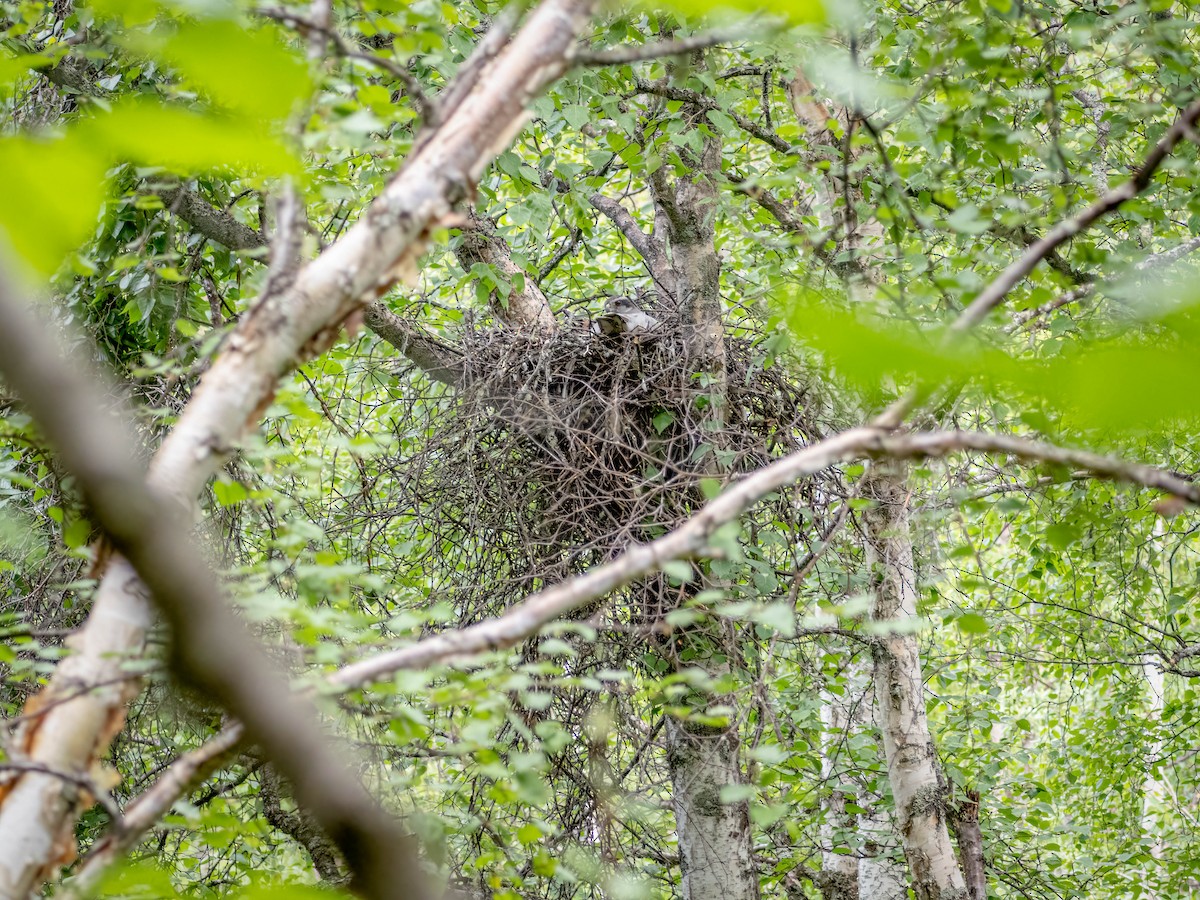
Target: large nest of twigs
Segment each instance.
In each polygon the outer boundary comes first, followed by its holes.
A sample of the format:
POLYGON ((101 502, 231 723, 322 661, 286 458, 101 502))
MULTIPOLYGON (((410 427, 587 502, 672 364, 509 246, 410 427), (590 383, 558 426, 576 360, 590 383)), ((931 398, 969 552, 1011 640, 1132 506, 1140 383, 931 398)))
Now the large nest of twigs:
MULTIPOLYGON (((684 329, 665 323, 651 335, 597 335, 583 322, 562 327, 552 334, 508 329, 468 329, 461 338, 466 378, 419 456, 404 461, 407 497, 393 499, 413 511, 433 543, 427 572, 439 596, 453 597, 464 621, 495 614, 528 592, 611 559, 631 543, 650 540, 681 523, 703 503, 711 482, 731 480, 809 442, 818 410, 803 377, 769 361, 760 340, 726 335, 722 373, 688 351, 684 329)), ((758 511, 763 524, 790 518, 805 532, 814 507, 811 484, 758 511)))

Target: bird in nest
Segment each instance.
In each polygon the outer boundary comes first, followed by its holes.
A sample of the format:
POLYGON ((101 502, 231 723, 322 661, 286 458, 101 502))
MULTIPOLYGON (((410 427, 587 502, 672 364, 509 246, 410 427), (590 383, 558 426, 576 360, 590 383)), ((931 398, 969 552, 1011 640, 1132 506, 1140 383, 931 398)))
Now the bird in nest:
POLYGON ((604 314, 592 321, 591 326, 594 333, 609 336, 620 334, 639 335, 649 334, 657 329, 660 324, 658 319, 642 310, 632 298, 625 296, 618 296, 610 299, 606 304, 604 314))

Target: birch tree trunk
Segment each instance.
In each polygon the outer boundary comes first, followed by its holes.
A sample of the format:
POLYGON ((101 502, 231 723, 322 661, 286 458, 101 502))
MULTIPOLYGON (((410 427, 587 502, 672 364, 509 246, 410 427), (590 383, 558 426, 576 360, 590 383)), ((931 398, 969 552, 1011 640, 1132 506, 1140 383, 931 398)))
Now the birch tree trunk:
MULTIPOLYGON (((686 346, 696 368, 708 377, 696 394, 703 439, 712 446, 699 466, 719 476, 718 452, 722 436, 726 390, 724 317, 720 293, 720 262, 714 242, 717 188, 723 146, 715 128, 707 127, 699 152, 690 156, 691 170, 672 178, 664 165, 648 175, 655 222, 650 233, 643 232, 631 214, 617 202, 596 194, 591 204, 612 221, 642 258, 655 283, 678 314, 687 332, 686 346)), ((668 720, 667 755, 682 873, 683 900, 753 900, 759 896, 758 875, 753 862, 748 802, 744 800, 722 802, 722 788, 744 783, 740 759, 740 734, 736 720, 720 728, 679 720, 668 720)), ((716 622, 679 637, 699 650, 720 646, 727 637, 716 622)), ((687 102, 680 111, 692 129, 703 120, 704 110, 687 102)), ((694 488, 677 497, 678 510, 685 511, 697 501, 694 488)))
POLYGON ((966 884, 949 837, 946 816, 946 788, 940 772, 925 710, 924 685, 917 639, 903 622, 916 616, 916 585, 908 506, 910 499, 900 467, 890 466, 873 470, 863 493, 877 504, 865 516, 869 559, 873 569, 874 586, 873 619, 879 623, 898 623, 899 628, 880 637, 874 651, 877 713, 895 806, 896 824, 902 839, 911 874, 911 886, 918 900, 958 900, 967 896, 966 884))
MULTIPOLYGON (((298 274, 282 294, 264 297, 244 316, 155 457, 148 478, 154 489, 190 508, 203 485, 270 403, 278 378, 301 360, 325 350, 337 337, 343 322, 390 288, 395 279, 414 268, 427 234, 470 192, 486 166, 521 130, 526 102, 565 69, 591 9, 589 0, 547 0, 531 14, 520 34, 477 77, 469 91, 419 147, 355 226, 298 274)), ((154 611, 132 565, 118 556, 108 562, 85 626, 67 642, 73 653, 59 665, 46 688, 31 700, 9 750, 16 758, 50 771, 91 777, 124 721, 126 703, 138 692, 137 680, 124 665, 141 654, 154 611)), ((70 781, 45 772, 24 771, 0 788, 0 897, 24 897, 75 858, 74 821, 95 800, 70 781)))
POLYGON ((847 660, 844 671, 845 688, 839 695, 823 687, 821 695, 821 714, 824 731, 822 775, 831 792, 825 802, 825 824, 822 830, 822 865, 818 885, 825 900, 904 900, 907 896, 907 882, 904 869, 895 862, 892 851, 898 840, 883 798, 868 792, 865 785, 855 785, 855 805, 864 811, 856 816, 848 813, 837 758, 845 750, 854 734, 873 727, 873 705, 870 701, 874 688, 870 666, 847 648, 843 651, 847 660))
POLYGON ((825 817, 821 830, 822 858, 818 885, 824 900, 858 900, 860 893, 858 854, 851 852, 836 852, 846 844, 842 835, 855 832, 856 819, 848 814, 837 758, 844 750, 853 725, 855 704, 861 700, 862 692, 856 672, 859 667, 855 660, 847 664, 847 686, 840 696, 831 692, 826 685, 822 686, 820 711, 823 728, 822 775, 828 794, 823 801, 825 817))
POLYGON ((722 787, 743 783, 739 750, 740 738, 736 724, 723 728, 700 726, 667 718, 668 766, 672 782, 672 798, 682 873, 681 892, 685 900, 757 900, 758 880, 751 853, 749 810, 745 801, 730 803, 721 800, 722 787))

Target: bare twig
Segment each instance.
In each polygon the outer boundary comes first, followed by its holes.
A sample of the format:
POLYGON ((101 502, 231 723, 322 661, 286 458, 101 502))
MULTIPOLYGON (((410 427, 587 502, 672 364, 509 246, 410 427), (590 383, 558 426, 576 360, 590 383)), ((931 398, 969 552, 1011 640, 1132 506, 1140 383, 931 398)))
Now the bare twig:
POLYGON ((855 428, 784 457, 736 483, 674 531, 650 543, 631 547, 620 558, 527 598, 504 615, 457 631, 423 639, 412 645, 348 665, 330 677, 331 684, 347 690, 402 669, 426 667, 436 663, 514 646, 554 619, 593 602, 616 589, 660 568, 667 562, 704 553, 715 530, 732 521, 768 494, 840 462, 863 457, 904 458, 939 457, 963 450, 1009 455, 1027 462, 1046 463, 1086 469, 1103 478, 1154 488, 1200 506, 1200 487, 1179 475, 1154 467, 1011 436, 960 431, 932 432, 891 436, 883 429, 866 426, 855 428))
POLYGON ((683 55, 698 50, 745 40, 747 35, 729 30, 718 30, 682 38, 634 46, 617 47, 598 51, 585 51, 578 54, 575 59, 575 66, 594 66, 617 65, 644 61, 669 56, 683 55))
POLYGON ((634 82, 638 92, 661 96, 669 99, 694 104, 698 109, 722 111, 728 116, 743 130, 780 152, 790 155, 799 155, 797 148, 772 130, 761 125, 732 110, 723 110, 715 100, 699 92, 670 84, 663 79, 652 82, 637 77, 634 82))
POLYGON ((984 319, 1007 295, 1022 280, 1054 249, 1142 192, 1148 187, 1154 173, 1178 143, 1185 138, 1200 116, 1200 99, 1188 106, 1146 157, 1141 165, 1128 180, 1105 194, 1077 215, 1060 223, 1035 243, 1019 258, 1011 264, 979 294, 951 326, 951 331, 957 333, 965 332, 984 319))

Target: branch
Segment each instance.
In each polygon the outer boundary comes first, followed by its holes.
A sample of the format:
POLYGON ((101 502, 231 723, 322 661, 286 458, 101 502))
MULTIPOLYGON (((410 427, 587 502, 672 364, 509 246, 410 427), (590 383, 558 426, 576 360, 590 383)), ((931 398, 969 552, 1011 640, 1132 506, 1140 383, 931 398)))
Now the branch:
POLYGON ((43 764, 19 760, 7 760, 0 763, 0 772, 31 772, 47 775, 72 785, 91 797, 101 806, 115 827, 120 827, 122 820, 120 809, 108 791, 97 784, 94 778, 89 775, 63 771, 43 764))
POLYGON ((91 895, 106 869, 121 858, 142 839, 143 835, 167 814, 178 799, 197 787, 232 756, 244 739, 244 728, 235 721, 202 746, 186 753, 173 762, 152 786, 127 805, 121 820, 93 845, 63 890, 55 893, 67 900, 80 900, 91 895))
POLYGON ((348 880, 336 850, 310 814, 302 807, 292 810, 284 810, 284 800, 287 795, 286 787, 271 766, 265 766, 259 771, 260 799, 265 817, 272 827, 290 837, 304 848, 323 882, 333 885, 344 885, 348 880))
POLYGON ((573 64, 578 67, 616 65, 650 60, 666 56, 684 55, 695 51, 745 39, 745 36, 728 30, 724 31, 718 30, 677 39, 634 46, 619 47, 597 51, 587 51, 577 54, 573 64))
POLYGON ((562 261, 576 249, 580 242, 583 230, 578 226, 569 226, 569 235, 551 257, 539 268, 535 283, 539 285, 555 270, 562 261))
POLYGON ((530 596, 503 615, 456 631, 422 639, 414 644, 345 666, 328 679, 340 690, 353 689, 402 669, 414 669, 518 645, 544 625, 572 611, 596 602, 607 594, 661 568, 668 561, 703 555, 715 530, 736 519, 765 496, 841 462, 862 458, 909 458, 942 457, 965 449, 1007 455, 1029 462, 1048 463, 1085 469, 1100 477, 1157 489, 1195 505, 1200 505, 1200 487, 1181 476, 1157 468, 1017 437, 958 431, 891 436, 883 429, 867 426, 855 428, 784 457, 737 482, 675 530, 650 543, 633 546, 614 561, 530 596))
MULTIPOLYGON (((394 846, 380 856, 393 825, 380 814, 357 819, 362 789, 335 755, 330 773, 314 768, 329 752, 313 740, 315 713, 291 732, 297 707, 290 701, 267 703, 270 691, 256 682, 233 683, 256 653, 235 659, 228 650, 241 640, 218 647, 210 660, 201 649, 227 641, 222 629, 229 614, 219 596, 205 593, 210 575, 188 555, 164 555, 180 549, 168 540, 181 526, 163 520, 157 498, 167 497, 186 508, 271 402, 279 377, 336 341, 342 322, 388 290, 430 233, 466 197, 492 160, 524 126, 527 103, 567 67, 591 10, 591 0, 544 0, 441 127, 416 148, 357 223, 300 272, 285 293, 263 299, 243 315, 155 456, 146 487, 142 471, 128 484, 129 462, 116 452, 124 441, 89 440, 82 463, 98 507, 125 508, 132 497, 147 500, 128 517, 107 514, 104 523, 134 558, 112 557, 97 589, 89 618, 43 691, 34 697, 29 720, 13 742, 29 760, 67 771, 87 771, 121 727, 126 702, 134 695, 135 683, 121 665, 124 658, 140 653, 154 618, 138 573, 143 574, 173 620, 184 668, 220 685, 237 710, 251 712, 246 723, 294 785, 303 804, 320 817, 368 888, 382 896, 412 882, 395 874, 404 868, 394 846), (176 594, 177 573, 195 576, 176 594), (225 671, 213 669, 224 658, 225 671)), ((0 801, 0 893, 24 897, 73 853, 72 825, 79 812, 51 776, 25 772, 0 801)), ((78 424, 61 411, 91 417, 101 408, 71 403, 71 382, 55 382, 66 390, 61 409, 49 404, 46 432, 76 442, 78 424)), ((0 351, 6 369, 16 370, 19 357, 0 351)), ((24 386, 50 397, 56 393, 35 380, 24 386)), ((4 348, 17 343, 6 330, 4 348)))
POLYGON ((510 248, 491 220, 470 210, 461 226, 462 239, 454 251, 464 269, 468 271, 477 263, 483 263, 494 268, 508 280, 512 290, 502 299, 496 289, 489 294, 489 303, 495 315, 508 325, 518 327, 538 327, 549 330, 554 328, 555 321, 549 302, 533 277, 528 275, 513 261, 510 248), (523 281, 523 286, 517 290, 517 280, 523 281))
POLYGON ((954 332, 964 332, 980 322, 1054 249, 1124 203, 1142 193, 1149 185, 1153 174, 1179 142, 1188 137, 1200 114, 1200 99, 1188 106, 1151 151, 1142 164, 1127 181, 1108 192, 1076 216, 1062 222, 1029 247, 1026 253, 1007 267, 963 312, 950 328, 954 332))
POLYGON ((785 231, 802 239, 805 248, 843 278, 856 275, 872 283, 880 283, 881 277, 875 269, 858 254, 841 254, 830 250, 824 246, 827 238, 812 239, 803 223, 787 205, 765 188, 750 184, 743 178, 734 173, 726 172, 726 176, 736 191, 749 197, 772 215, 785 231))
POLYGON ((261 233, 241 223, 228 212, 214 207, 194 192, 183 187, 173 187, 155 191, 168 209, 206 238, 232 250, 252 250, 266 247, 268 242, 261 233))
POLYGON ((378 300, 367 306, 364 315, 364 323, 381 338, 388 342, 433 380, 452 386, 460 385, 463 374, 461 352, 429 335, 417 326, 392 312, 378 300))
POLYGON ((408 70, 389 59, 354 49, 344 37, 328 24, 319 22, 283 8, 264 8, 256 9, 258 15, 293 26, 302 36, 324 38, 333 44, 338 56, 368 63, 384 70, 404 85, 405 90, 415 106, 422 121, 429 123, 433 118, 434 108, 424 93, 419 82, 408 70))
MULTIPOLYGON (((1194 133, 1192 127, 1200 116, 1200 99, 1188 106, 1129 179, 1118 187, 1110 191, 1076 216, 1060 223, 1032 246, 1024 255, 1010 265, 962 311, 945 334, 943 345, 950 345, 962 334, 982 322, 1019 282, 1025 278, 1049 252, 1102 217, 1145 190, 1157 168, 1180 140, 1194 133)), ((928 385, 919 384, 872 420, 872 424, 885 428, 896 428, 916 405, 927 397, 931 390, 928 385)))
MULTIPOLYGON (((319 715, 309 699, 293 694, 284 675, 276 670, 237 617, 199 555, 176 501, 147 484, 135 441, 119 421, 105 414, 104 380, 98 373, 68 369, 61 349, 8 278, 0 276, 0 368, 52 442, 82 490, 98 523, 153 595, 159 609, 172 628, 172 668, 202 693, 212 696, 244 722, 248 733, 294 784, 298 795, 350 860, 359 889, 368 897, 387 897, 389 884, 423 882, 412 843, 368 794, 346 762, 346 750, 335 749, 318 727, 319 715)), ((48 768, 69 770, 73 761, 65 760, 48 768)))
POLYGON ((639 92, 660 96, 673 100, 692 104, 703 110, 718 110, 729 116, 740 128, 782 153, 795 156, 799 155, 795 147, 776 133, 731 110, 722 110, 716 101, 700 92, 668 84, 664 81, 651 82, 640 78, 634 78, 635 86, 639 92))
MULTIPOLYGON (((377 300, 367 306, 364 315, 364 323, 381 338, 389 343, 432 379, 448 384, 456 384, 461 375, 461 367, 456 349, 442 343, 415 324, 406 322, 391 312, 377 300)), ((157 191, 175 214, 205 237, 232 250, 263 248, 268 243, 261 233, 240 223, 230 213, 215 208, 193 191, 181 187, 157 191)))
MULTIPOLYGON (((1013 456, 1026 461, 1070 466, 1089 470, 1097 476, 1158 489, 1194 505, 1200 505, 1200 487, 1183 477, 1157 468, 1017 437, 958 431, 891 436, 881 429, 860 426, 783 458, 734 484, 677 529, 651 543, 634 546, 612 562, 528 597, 505 614, 459 630, 426 638, 415 643, 344 666, 327 679, 331 687, 346 692, 404 669, 415 669, 514 646, 534 635, 542 626, 577 609, 593 605, 604 596, 672 561, 703 553, 712 534, 770 494, 837 463, 867 457, 940 457, 965 449, 1013 456)), ((174 766, 148 794, 168 791, 183 780, 173 776, 174 766)), ((239 738, 228 728, 207 745, 233 746, 239 738)), ((132 822, 145 794, 126 811, 126 827, 132 822)), ((1200 646, 1180 654, 1180 658, 1200 653, 1200 646)), ((842 516, 822 539, 827 542, 842 516)), ((144 818, 137 818, 138 827, 148 828, 144 818)), ((160 815, 171 805, 159 803, 160 815)))
POLYGON ((632 215, 617 201, 596 192, 589 199, 590 204, 609 219, 619 229, 642 259, 651 276, 667 295, 673 298, 676 293, 675 276, 667 260, 660 242, 643 232, 632 215))
MULTIPOLYGON (((1013 322, 1005 331, 1012 333, 1024 327, 1031 327, 1050 313, 1065 306, 1087 298, 1101 288, 1097 282, 1089 282, 1050 301, 1032 310, 1014 313, 1013 322)), ((1165 251, 1149 256, 1135 265, 1136 271, 1148 271, 1168 265, 1200 248, 1200 238, 1194 238, 1165 251)))

